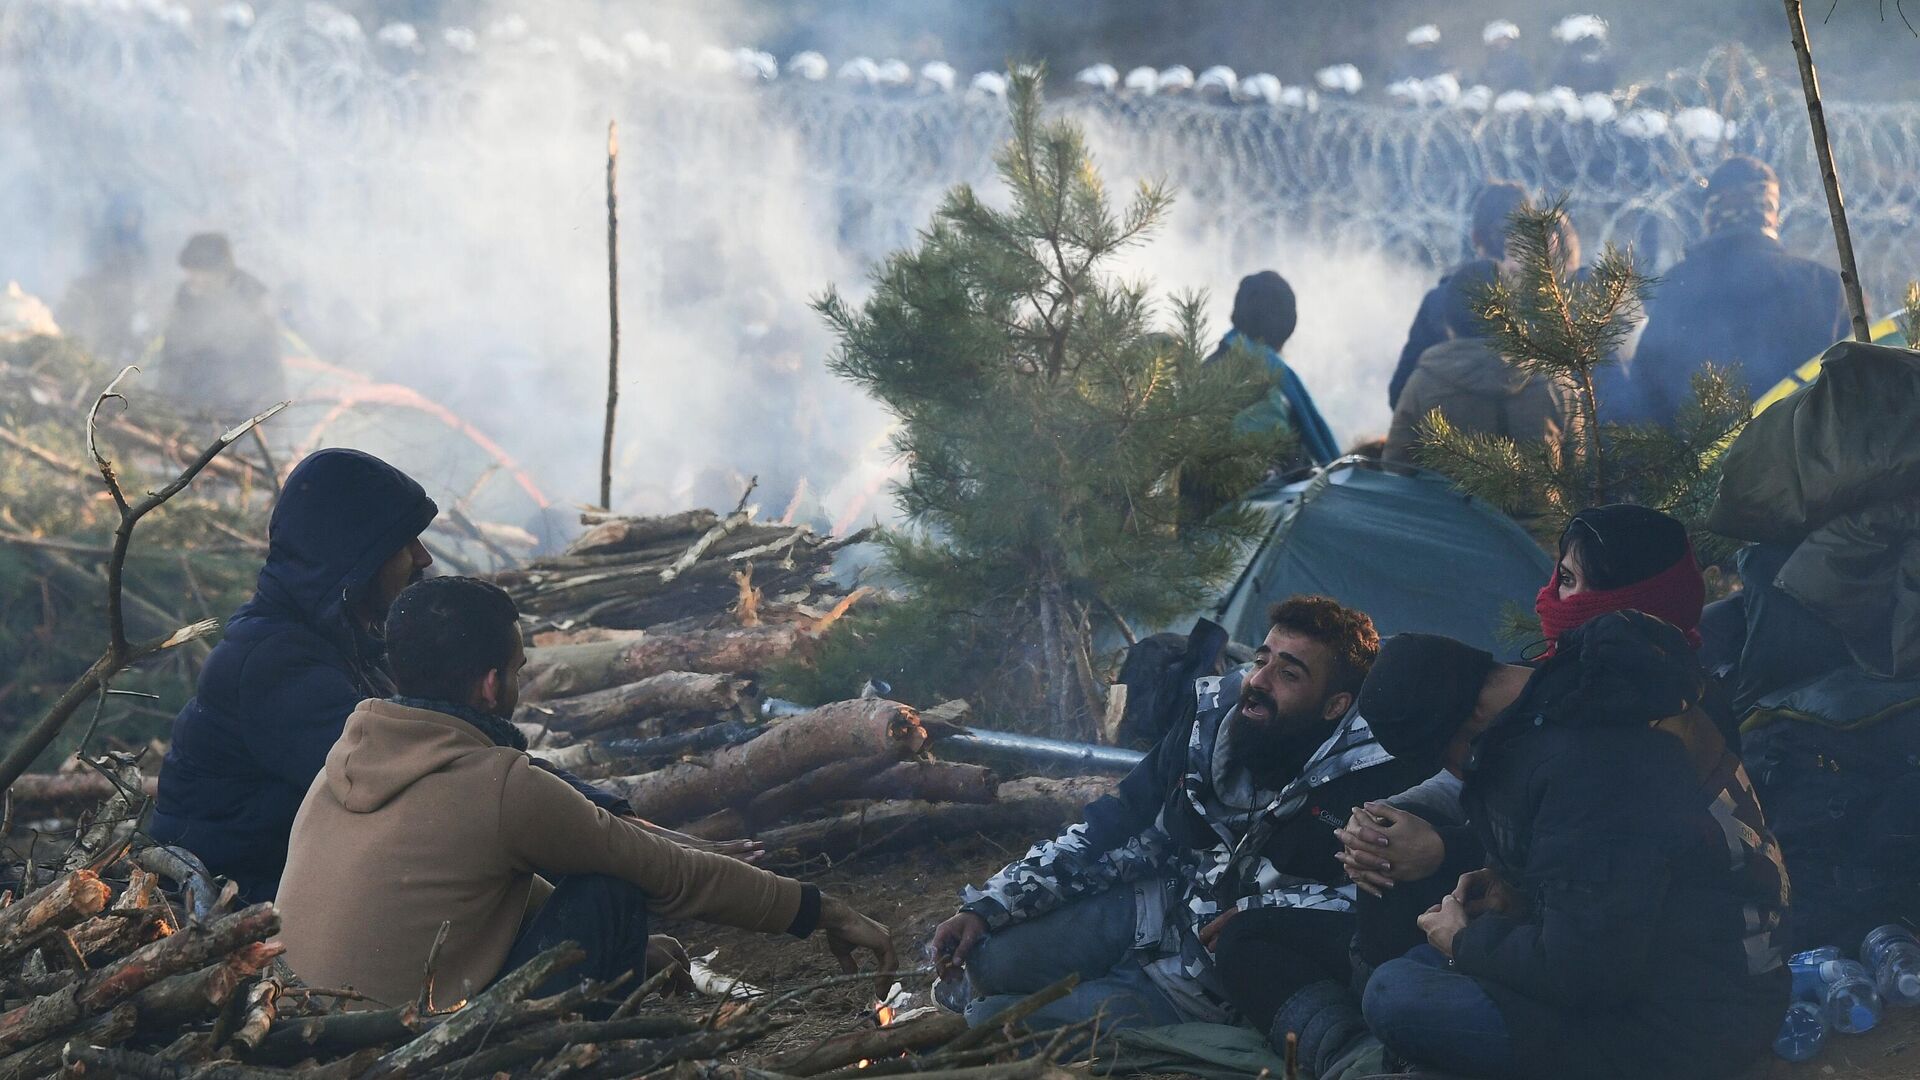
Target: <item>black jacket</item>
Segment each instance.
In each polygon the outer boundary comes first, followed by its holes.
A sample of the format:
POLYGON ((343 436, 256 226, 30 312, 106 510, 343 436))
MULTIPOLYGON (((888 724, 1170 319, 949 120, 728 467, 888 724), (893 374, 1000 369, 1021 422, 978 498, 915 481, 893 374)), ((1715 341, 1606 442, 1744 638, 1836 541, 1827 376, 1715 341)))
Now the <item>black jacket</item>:
POLYGON ((1522 696, 1477 739, 1465 771, 1463 805, 1492 865, 1531 905, 1525 916, 1483 914, 1457 936, 1455 969, 1481 980, 1509 1023, 1524 1072, 1561 1077, 1699 1078, 1737 1075, 1766 1049, 1787 1004, 1788 984, 1780 932, 1788 893, 1786 874, 1745 772, 1701 707, 1704 677, 1680 632, 1640 612, 1604 615, 1563 636, 1559 652, 1533 675, 1522 696))
POLYGON ((1695 244, 1653 290, 1647 323, 1631 366, 1632 399, 1624 411, 1609 409, 1612 419, 1669 423, 1691 393, 1690 378, 1706 363, 1741 365, 1740 376, 1754 397, 1762 396, 1795 370, 1851 334, 1851 320, 1837 271, 1787 252, 1778 240, 1755 230, 1729 230, 1695 244))
MULTIPOLYGON (((362 700, 392 694, 381 642, 359 628, 348 612, 383 563, 428 527, 438 508, 420 485, 393 466, 360 451, 327 448, 308 457, 292 472, 269 525, 269 553, 252 598, 234 614, 200 674, 196 694, 175 718, 150 830, 162 843, 181 845, 200 857, 215 874, 234 879, 248 902, 273 899, 284 864, 293 817, 354 707, 362 700)), ((622 803, 561 774, 605 808, 616 811, 622 803)))

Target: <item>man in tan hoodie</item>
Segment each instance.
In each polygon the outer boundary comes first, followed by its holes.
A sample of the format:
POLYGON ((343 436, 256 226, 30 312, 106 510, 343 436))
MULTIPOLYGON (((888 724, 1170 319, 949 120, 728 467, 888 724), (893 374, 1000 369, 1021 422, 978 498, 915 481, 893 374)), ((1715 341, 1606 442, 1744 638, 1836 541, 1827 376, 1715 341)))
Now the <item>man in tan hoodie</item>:
POLYGON ((448 577, 413 584, 394 603, 385 628, 397 697, 363 701, 351 716, 297 813, 279 899, 288 963, 315 985, 346 985, 389 1005, 411 1000, 420 990, 424 963, 443 920, 451 926, 435 972, 436 1004, 457 1003, 562 939, 580 943, 588 959, 536 992, 552 992, 582 978, 607 979, 646 968, 648 916, 693 918, 765 932, 807 936, 819 928, 845 970, 855 971, 854 949, 869 949, 889 972, 896 959, 889 930, 815 888, 720 855, 690 850, 649 832, 633 819, 615 817, 528 758, 524 738, 510 722, 524 656, 514 604, 500 588, 476 579, 448 577))

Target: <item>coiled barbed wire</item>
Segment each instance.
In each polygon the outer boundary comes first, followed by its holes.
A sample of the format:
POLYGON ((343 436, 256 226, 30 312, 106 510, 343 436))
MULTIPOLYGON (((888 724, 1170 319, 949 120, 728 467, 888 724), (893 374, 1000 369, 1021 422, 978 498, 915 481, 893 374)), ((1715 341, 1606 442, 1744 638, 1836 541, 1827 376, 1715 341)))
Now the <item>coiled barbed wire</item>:
MULTIPOLYGON (((992 94, 881 92, 790 78, 753 86, 723 75, 685 77, 603 52, 528 39, 474 56, 419 58, 374 43, 323 5, 281 5, 247 26, 195 25, 141 10, 15 0, 0 10, 0 30, 25 109, 10 121, 36 133, 47 188, 79 197, 135 188, 190 209, 215 204, 246 219, 234 228, 271 240, 299 235, 304 194, 321 181, 386 197, 474 167, 490 151, 475 117, 535 106, 500 87, 566 86, 541 105, 616 112, 635 146, 625 167, 688 185, 768 183, 754 167, 776 132, 792 168, 778 173, 834 193, 842 244, 868 260, 909 238, 943 188, 987 176, 1007 126, 992 94), (415 153, 421 134, 434 133, 441 155, 415 153), (741 167, 711 176, 716 155, 741 167), (238 168, 254 182, 222 189, 238 168)), ((1730 153, 1751 153, 1774 165, 1782 182, 1782 237, 1794 251, 1832 261, 1825 202, 1798 97, 1735 48, 1715 52, 1698 68, 1619 96, 1618 115, 1592 120, 1546 95, 1526 109, 1412 108, 1324 98, 1309 107, 1094 93, 1053 104, 1089 125, 1109 166, 1162 175, 1181 190, 1186 211, 1229 243, 1254 253, 1275 234, 1310 235, 1442 266, 1461 256, 1466 204, 1486 178, 1515 179, 1547 197, 1563 196, 1588 245, 1631 242, 1651 271, 1670 265, 1699 231, 1701 177, 1730 153), (1635 109, 1658 114, 1658 122, 1628 122, 1635 109), (1687 109, 1712 114, 1696 125, 1683 122, 1687 109)), ((1864 280, 1876 301, 1887 302, 1919 270, 1909 246, 1920 201, 1920 106, 1831 103, 1827 111, 1864 280)))

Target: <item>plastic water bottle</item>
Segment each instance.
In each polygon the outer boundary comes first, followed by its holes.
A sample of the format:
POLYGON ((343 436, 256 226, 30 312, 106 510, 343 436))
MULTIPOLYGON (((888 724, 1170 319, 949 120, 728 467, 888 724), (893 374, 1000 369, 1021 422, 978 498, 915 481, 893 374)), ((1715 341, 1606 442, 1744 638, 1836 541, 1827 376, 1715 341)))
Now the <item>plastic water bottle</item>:
POLYGON ((1841 951, 1835 946, 1826 946, 1794 954, 1788 959, 1792 980, 1792 1002, 1824 1003, 1826 984, 1820 973, 1821 964, 1842 959, 1841 951))
POLYGON ((1819 1006, 1808 1001, 1795 1001, 1786 1012, 1782 1025, 1772 1045, 1777 1056, 1789 1062, 1804 1062, 1816 1056, 1823 1047, 1828 1033, 1828 1026, 1819 1006))
POLYGON ((1904 928, 1896 925, 1885 925, 1870 932, 1863 941, 1860 952, 1861 962, 1872 972, 1877 991, 1887 1005, 1907 1006, 1920 1005, 1920 939, 1904 928))
POLYGON ((1857 961, 1839 960, 1822 963, 1820 969, 1821 976, 1826 985, 1824 1012, 1828 1025, 1832 1030, 1845 1034, 1859 1034, 1869 1030, 1877 1024, 1882 1012, 1882 1003, 1868 970, 1857 961))

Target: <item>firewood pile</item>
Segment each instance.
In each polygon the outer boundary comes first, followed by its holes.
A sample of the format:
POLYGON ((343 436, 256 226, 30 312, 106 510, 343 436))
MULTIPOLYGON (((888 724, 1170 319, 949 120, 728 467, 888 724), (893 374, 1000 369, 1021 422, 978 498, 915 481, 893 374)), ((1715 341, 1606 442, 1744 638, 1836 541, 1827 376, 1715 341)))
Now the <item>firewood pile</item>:
POLYGON ((588 529, 566 553, 496 577, 534 624, 517 721, 529 735, 536 755, 625 794, 640 817, 709 840, 755 837, 767 845, 773 865, 788 868, 981 832, 1017 836, 1053 830, 1110 786, 1098 778, 1002 778, 983 765, 937 759, 943 739, 965 731, 969 716, 964 701, 922 713, 874 695, 803 710, 764 699, 757 677, 775 664, 807 661, 826 629, 856 604, 878 602, 866 589, 844 589, 828 572, 835 554, 861 537, 827 540, 802 527, 757 524, 746 509, 723 516, 704 510, 651 518, 588 516, 588 529))
MULTIPOLYGON (((614 1078, 661 1074, 734 1080, 916 1073, 1030 1080, 1057 1075, 1053 1062, 1084 1050, 1094 1035, 1092 1027, 1035 1035, 1020 1027, 1022 1018, 1072 987, 1064 982, 1035 995, 996 1026, 968 1032, 962 1018, 925 1009, 901 1017, 884 1001, 852 1030, 756 1054, 756 1044, 802 1017, 819 994, 872 976, 849 977, 777 994, 718 978, 696 962, 696 978, 718 1001, 696 1007, 654 1008, 649 999, 671 987, 675 971, 658 972, 645 981, 582 982, 555 995, 534 998, 532 991, 585 957, 571 944, 558 945, 466 1001, 435 1008, 431 956, 416 1001, 374 1002, 346 988, 307 987, 280 961, 279 916, 269 902, 234 910, 234 889, 219 890, 190 854, 145 843, 135 827, 143 806, 142 773, 132 756, 111 755, 93 763, 117 788, 105 804, 85 816, 70 847, 53 864, 11 863, 6 871, 17 888, 0 895, 0 1079, 85 1074, 171 1080, 254 1080, 290 1076, 366 1080, 507 1076, 614 1078)), ((907 998, 896 983, 892 1002, 907 998)))

